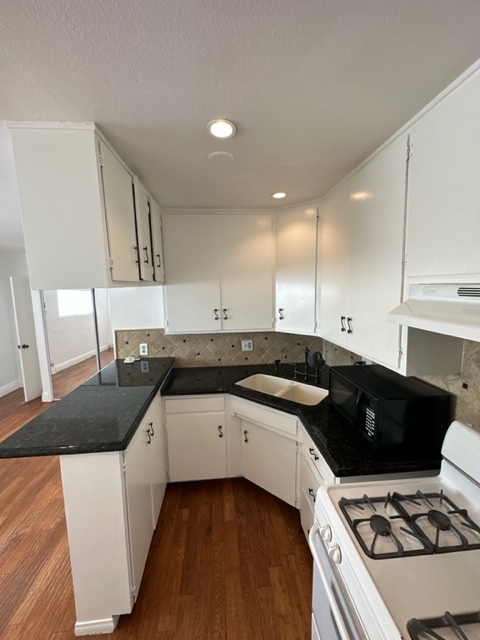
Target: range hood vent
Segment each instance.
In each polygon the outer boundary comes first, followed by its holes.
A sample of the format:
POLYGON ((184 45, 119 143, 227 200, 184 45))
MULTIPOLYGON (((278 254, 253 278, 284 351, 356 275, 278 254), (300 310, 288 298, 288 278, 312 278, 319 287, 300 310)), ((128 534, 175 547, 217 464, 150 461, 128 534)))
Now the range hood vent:
POLYGON ((480 298, 480 287, 475 287, 459 286, 457 290, 457 293, 459 297, 467 297, 480 298))
POLYGON ((416 284, 410 286, 408 299, 392 310, 386 317, 389 322, 443 334, 480 342, 480 284, 416 284))

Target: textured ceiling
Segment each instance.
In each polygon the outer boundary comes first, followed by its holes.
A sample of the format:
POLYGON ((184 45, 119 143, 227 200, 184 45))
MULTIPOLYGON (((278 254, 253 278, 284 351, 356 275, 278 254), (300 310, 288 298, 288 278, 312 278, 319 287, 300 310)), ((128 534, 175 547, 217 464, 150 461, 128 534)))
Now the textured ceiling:
MULTIPOLYGON (((480 57, 480 0, 112 0, 2 0, 0 14, 0 120, 95 121, 163 208, 272 208, 271 193, 280 189, 288 194, 282 205, 317 199, 480 57), (215 117, 227 117, 237 123, 238 135, 230 141, 215 141, 206 134, 206 124, 215 117), (207 162, 208 153, 228 150, 236 160, 226 166, 207 162)), ((0 177, 0 245, 7 209, 14 215, 16 188, 7 169, 8 181, 0 177)), ((11 156, 7 132, 0 128, 0 168, 3 172, 11 156)))

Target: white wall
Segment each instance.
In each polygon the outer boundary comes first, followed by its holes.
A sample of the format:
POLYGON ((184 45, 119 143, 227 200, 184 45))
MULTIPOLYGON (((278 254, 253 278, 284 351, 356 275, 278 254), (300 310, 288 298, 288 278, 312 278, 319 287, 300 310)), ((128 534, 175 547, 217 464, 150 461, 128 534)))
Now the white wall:
POLYGON ((109 295, 112 326, 113 330, 128 329, 141 329, 162 328, 165 326, 164 317, 163 286, 157 285, 153 286, 120 288, 113 288, 108 290, 109 295))
MULTIPOLYGON (((45 290, 44 295, 50 358, 53 365, 52 372, 58 372, 83 360, 95 354, 96 345, 95 340, 93 313, 60 317, 58 305, 58 290, 45 290)), ((97 290, 96 294, 100 344, 102 349, 113 345, 113 336, 111 327, 108 300, 108 296, 105 290, 97 290)), ((90 290, 86 290, 89 295, 90 290)))
POLYGON ((15 328, 12 297, 9 277, 14 276, 28 276, 25 253, 19 249, 12 250, 0 249, 0 364, 0 396, 8 394, 21 386, 20 364, 16 346, 17 342, 15 328))

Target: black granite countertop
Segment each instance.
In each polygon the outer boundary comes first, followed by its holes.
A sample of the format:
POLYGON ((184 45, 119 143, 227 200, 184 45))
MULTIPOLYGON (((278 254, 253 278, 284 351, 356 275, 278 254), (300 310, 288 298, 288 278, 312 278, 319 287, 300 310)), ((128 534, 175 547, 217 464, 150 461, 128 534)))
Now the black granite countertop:
MULTIPOLYGON (((190 368, 174 368, 171 378, 162 391, 163 396, 206 394, 227 392, 233 395, 297 416, 319 449, 328 465, 337 477, 401 473, 409 473, 439 470, 441 458, 439 454, 425 454, 412 447, 404 447, 376 453, 371 449, 367 441, 345 423, 329 405, 327 399, 314 406, 307 406, 251 390, 234 384, 240 380, 256 373, 275 375, 274 365, 242 365, 237 366, 190 368)), ((279 376, 287 378, 293 378, 293 365, 280 365, 279 376)), ((325 367, 319 385, 324 388, 328 388, 328 367, 325 367)))
POLYGON ((0 443, 0 458, 89 453, 124 450, 127 446, 156 393, 169 379, 175 358, 148 358, 129 364, 124 364, 123 360, 117 360, 108 365, 80 386, 16 432, 0 443))

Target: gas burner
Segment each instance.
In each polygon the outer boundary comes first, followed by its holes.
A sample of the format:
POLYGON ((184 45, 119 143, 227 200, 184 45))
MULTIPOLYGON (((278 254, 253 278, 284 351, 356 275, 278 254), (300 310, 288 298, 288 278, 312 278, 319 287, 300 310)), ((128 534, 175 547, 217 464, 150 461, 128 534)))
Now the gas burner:
POLYGON ((370 525, 374 533, 381 536, 387 536, 391 535, 392 530, 392 526, 388 519, 382 516, 378 515, 373 515, 370 519, 370 525))
POLYGON ((434 527, 442 531, 446 531, 450 530, 452 525, 450 519, 447 515, 442 512, 435 509, 431 509, 427 514, 428 522, 434 527))
POLYGON ((409 621, 407 625, 411 640, 448 640, 452 639, 467 640, 473 640, 480 637, 480 613, 476 612, 467 614, 453 616, 447 611, 441 618, 420 620, 414 618, 409 621))

